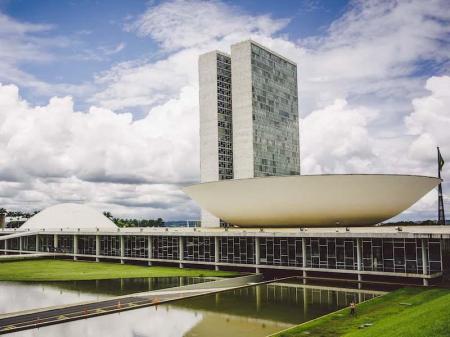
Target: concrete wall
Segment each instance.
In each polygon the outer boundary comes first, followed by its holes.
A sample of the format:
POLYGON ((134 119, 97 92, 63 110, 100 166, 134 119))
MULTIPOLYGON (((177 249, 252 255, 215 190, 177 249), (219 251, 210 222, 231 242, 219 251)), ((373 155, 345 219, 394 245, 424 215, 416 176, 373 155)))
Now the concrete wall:
POLYGON ((250 178, 254 177, 253 138, 253 123, 252 86, 251 63, 251 45, 250 41, 244 41, 231 46, 231 56, 232 60, 231 64, 232 74, 232 100, 233 122, 233 167, 235 179, 250 178))
MULTIPOLYGON (((219 181, 218 154, 218 132, 217 91, 217 52, 213 51, 199 56, 199 98, 200 120, 200 166, 201 182, 219 181)), ((203 227, 219 227, 220 220, 207 211, 202 210, 201 221, 203 227)))
POLYGON ((219 177, 218 174, 218 138, 217 87, 217 52, 213 51, 199 56, 199 98, 200 120, 200 164, 201 182, 217 181, 219 177))

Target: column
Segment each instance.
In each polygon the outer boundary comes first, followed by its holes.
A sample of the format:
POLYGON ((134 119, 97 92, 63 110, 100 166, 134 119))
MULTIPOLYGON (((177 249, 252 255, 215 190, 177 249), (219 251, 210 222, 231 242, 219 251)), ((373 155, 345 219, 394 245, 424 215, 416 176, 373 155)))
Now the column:
POLYGON ((100 253, 100 236, 98 235, 96 235, 96 262, 99 262, 100 258, 99 259, 100 253))
MULTIPOLYGON (((152 241, 152 237, 150 236, 148 236, 148 258, 151 259, 152 259, 153 254, 152 253, 152 246, 153 248, 152 241)), ((148 262, 148 266, 151 266, 152 265, 152 261, 150 259, 148 262)))
POLYGON ((4 240, 4 243, 5 255, 8 255, 8 251, 7 253, 8 247, 8 240, 6 240, 8 239, 4 240))
POLYGON ((53 241, 53 245, 55 253, 56 252, 58 248, 58 234, 54 234, 53 241))
POLYGON ((39 236, 40 235, 36 234, 35 241, 35 251, 38 252, 39 252, 39 236))
MULTIPOLYGON (((306 255, 306 241, 304 237, 302 239, 302 258, 303 276, 303 284, 306 284, 306 281, 307 273, 305 269, 307 264, 306 255)), ((305 300, 306 302, 306 299, 305 300)))
POLYGON ((219 266, 218 264, 220 260, 220 255, 219 257, 220 251, 220 241, 218 236, 216 236, 214 237, 215 247, 215 270, 217 271, 219 270, 219 266))
POLYGON ((19 237, 19 254, 22 254, 23 248, 23 242, 22 237, 19 237))
POLYGON ((184 245, 184 237, 180 236, 179 239, 179 258, 180 262, 179 264, 179 268, 183 268, 183 263, 180 261, 183 261, 184 245))
POLYGON ((361 239, 359 238, 356 239, 357 247, 357 267, 358 275, 357 273, 358 279, 358 289, 361 289, 362 287, 362 283, 359 282, 362 281, 362 274, 360 273, 362 269, 362 263, 361 250, 362 246, 361 239))
MULTIPOLYGON (((428 243, 426 239, 421 239, 421 243, 422 249, 421 248, 422 254, 422 272, 424 276, 428 274, 428 258, 427 254, 426 247, 428 243)), ((428 286, 428 280, 425 276, 423 279, 423 284, 424 286, 428 286)))
POLYGON ((255 248, 255 263, 257 266, 255 270, 256 273, 260 273, 260 268, 258 267, 260 264, 260 239, 259 237, 255 237, 254 250, 255 248))
POLYGON ((120 251, 121 261, 120 259, 121 264, 125 264, 123 263, 125 262, 123 258, 124 258, 125 254, 125 252, 124 237, 122 234, 120 237, 120 251))
POLYGON ((77 260, 78 248, 78 235, 74 235, 73 240, 74 240, 73 245, 73 253, 74 255, 73 258, 75 262, 77 260))

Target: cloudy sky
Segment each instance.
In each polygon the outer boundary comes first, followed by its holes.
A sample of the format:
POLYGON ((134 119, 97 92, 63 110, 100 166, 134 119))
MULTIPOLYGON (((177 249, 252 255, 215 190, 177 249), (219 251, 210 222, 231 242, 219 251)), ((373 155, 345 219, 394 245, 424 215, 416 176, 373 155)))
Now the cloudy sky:
MULTIPOLYGON (((400 173, 437 175, 436 146, 440 146, 447 163, 442 178, 450 180, 450 4, 448 0, 410 1, 336 1, 332 0, 254 1, 143 1, 139 0, 53 1, 0 0, 0 206, 8 209, 31 210, 62 202, 84 202, 118 216, 135 217, 162 217, 167 220, 199 218, 199 209, 179 188, 199 180, 198 89, 197 60, 200 53, 216 49, 228 52, 230 44, 251 38, 298 62, 301 153, 301 174, 336 173, 400 173)), ((435 219, 437 212, 437 192, 433 191, 398 219, 435 219)), ((450 210, 450 184, 444 184, 446 207, 450 210)))

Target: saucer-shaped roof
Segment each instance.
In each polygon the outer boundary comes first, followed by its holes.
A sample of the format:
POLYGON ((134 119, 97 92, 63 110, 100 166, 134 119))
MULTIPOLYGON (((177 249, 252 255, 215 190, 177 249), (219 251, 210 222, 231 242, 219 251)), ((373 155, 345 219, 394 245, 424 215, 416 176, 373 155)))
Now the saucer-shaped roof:
POLYGON ((384 221, 402 212, 411 206, 428 192, 438 185, 441 180, 433 177, 406 175, 398 175, 351 174, 347 175, 314 175, 271 177, 265 177, 246 179, 226 180, 204 183, 187 187, 183 190, 204 209, 221 219, 231 224, 246 227, 278 227, 301 226, 305 227, 370 226, 384 221))
POLYGON ((117 229, 117 226, 110 220, 101 213, 87 206, 80 204, 68 203, 64 203, 48 207, 32 217, 21 226, 21 229, 39 230, 42 229, 71 229, 75 230, 79 228, 82 229, 93 229, 106 230, 117 229))

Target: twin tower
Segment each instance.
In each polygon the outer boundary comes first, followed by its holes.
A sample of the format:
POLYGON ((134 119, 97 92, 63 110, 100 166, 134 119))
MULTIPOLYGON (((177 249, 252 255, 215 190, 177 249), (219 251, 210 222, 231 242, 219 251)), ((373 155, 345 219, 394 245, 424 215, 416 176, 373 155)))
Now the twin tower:
MULTIPOLYGON (((250 40, 231 45, 231 55, 216 51, 209 52, 199 57, 200 144, 201 168, 201 182, 207 182, 228 179, 240 179, 271 176, 300 175, 300 169, 298 104, 297 67, 295 63, 259 44, 250 40)), ((203 209, 202 214, 202 227, 219 227, 225 225, 222 221, 203 209)), ((270 192, 266 195, 270 199, 270 192)))

